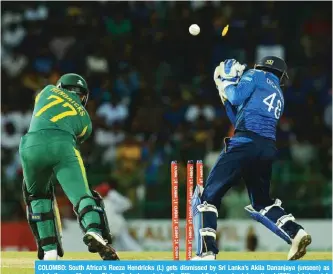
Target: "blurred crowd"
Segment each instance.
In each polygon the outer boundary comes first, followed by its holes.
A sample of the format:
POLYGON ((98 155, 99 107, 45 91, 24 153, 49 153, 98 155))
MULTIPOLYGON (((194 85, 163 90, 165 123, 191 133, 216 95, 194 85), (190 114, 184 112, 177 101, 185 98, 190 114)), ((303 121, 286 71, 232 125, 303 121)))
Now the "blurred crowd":
MULTIPOLYGON (((278 160, 274 166, 272 182, 272 195, 281 199, 287 209, 300 218, 331 218, 332 168, 332 77, 331 2, 211 2, 207 1, 175 2, 67 2, 58 1, 50 2, 37 1, 33 2, 2 2, 1 71, 2 91, 1 100, 1 195, 3 220, 24 219, 21 192, 22 173, 18 152, 20 137, 27 131, 36 94, 47 84, 54 84, 63 73, 75 72, 86 78, 91 91, 87 108, 93 122, 93 135, 81 148, 90 184, 94 187, 105 182, 130 199, 134 205, 126 216, 140 218, 171 218, 169 162, 176 159, 180 162, 181 202, 181 216, 185 215, 185 163, 190 159, 204 161, 206 175, 223 147, 223 138, 233 134, 213 81, 213 70, 223 59, 234 58, 250 67, 264 55, 275 55, 285 58, 289 68, 290 80, 284 88, 286 106, 278 131, 278 160), (194 22, 201 27, 200 35, 193 37, 188 32, 188 28, 194 22), (230 27, 228 35, 222 38, 221 31, 227 23, 230 27)), ((227 218, 243 218, 246 214, 242 208, 249 203, 245 188, 241 186, 227 195, 221 208, 221 216, 227 218)), ((69 203, 58 189, 63 214, 71 215, 69 203)))

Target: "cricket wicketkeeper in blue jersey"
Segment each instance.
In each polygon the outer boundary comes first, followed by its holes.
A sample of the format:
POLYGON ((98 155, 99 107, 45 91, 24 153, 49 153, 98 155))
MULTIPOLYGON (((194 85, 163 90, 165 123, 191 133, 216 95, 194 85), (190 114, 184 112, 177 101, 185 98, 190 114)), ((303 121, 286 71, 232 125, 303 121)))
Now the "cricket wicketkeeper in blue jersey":
POLYGON ((225 146, 208 177, 204 188, 197 187, 193 196, 192 205, 195 235, 197 247, 197 256, 192 260, 215 260, 219 251, 216 242, 216 235, 218 212, 222 199, 228 190, 243 178, 247 188, 251 204, 245 207, 251 217, 262 224, 286 242, 291 245, 287 260, 298 260, 306 254, 306 248, 311 242, 311 236, 295 220, 292 214, 287 213, 281 206, 282 202, 278 199, 273 200, 270 196, 270 183, 273 161, 277 151, 275 142, 277 124, 283 112, 285 103, 281 87, 288 76, 287 71, 287 66, 284 60, 273 56, 269 56, 264 58, 251 69, 243 73, 246 67, 233 59, 224 60, 215 70, 214 80, 229 118, 235 128, 235 132, 233 138, 225 138, 225 146))

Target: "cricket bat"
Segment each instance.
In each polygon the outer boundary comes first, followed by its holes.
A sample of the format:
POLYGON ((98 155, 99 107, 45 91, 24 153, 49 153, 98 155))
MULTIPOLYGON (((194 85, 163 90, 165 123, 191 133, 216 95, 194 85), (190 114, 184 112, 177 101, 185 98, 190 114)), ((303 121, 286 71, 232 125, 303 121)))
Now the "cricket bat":
POLYGON ((61 218, 58 205, 57 202, 55 195, 54 197, 54 209, 56 220, 56 224, 58 232, 61 238, 62 238, 62 227, 61 218))

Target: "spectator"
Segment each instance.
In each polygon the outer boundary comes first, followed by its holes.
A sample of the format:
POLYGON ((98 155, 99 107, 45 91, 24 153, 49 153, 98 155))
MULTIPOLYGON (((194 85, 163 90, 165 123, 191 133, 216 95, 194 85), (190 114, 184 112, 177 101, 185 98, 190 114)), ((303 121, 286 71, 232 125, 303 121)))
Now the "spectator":
POLYGON ((19 132, 17 130, 12 122, 6 122, 4 126, 4 130, 2 131, 1 146, 2 147, 6 149, 16 151, 19 145, 21 138, 22 134, 19 132))
POLYGON ((142 102, 139 107, 135 107, 137 108, 134 119, 132 124, 132 128, 133 132, 146 134, 148 136, 159 131, 160 125, 162 122, 162 117, 163 111, 159 102, 154 101, 152 95, 147 94, 142 98, 142 102), (155 119, 151 119, 152 116, 155 119))
POLYGON ((213 106, 209 105, 205 105, 204 100, 197 99, 195 103, 189 106, 186 112, 185 117, 186 121, 191 122, 195 122, 200 116, 204 117, 205 120, 209 122, 213 121, 215 117, 215 112, 213 106))
POLYGON ((58 32, 51 40, 49 44, 49 47, 51 52, 57 59, 58 60, 62 60, 66 54, 70 49, 75 44, 76 40, 70 29, 68 29, 64 22, 61 28, 59 28, 58 32))
POLYGON ((111 128, 105 127, 106 126, 101 126, 96 130, 95 135, 95 141, 97 145, 104 147, 112 146, 113 148, 123 141, 124 141, 125 136, 124 132, 120 129, 120 125, 116 123, 114 123, 111 128))
POLYGON ((35 71, 43 75, 48 74, 49 74, 54 66, 55 62, 54 58, 51 52, 48 47, 43 47, 45 48, 41 48, 38 55, 34 60, 33 66, 34 66, 35 71))
POLYGON ((3 67, 6 71, 9 77, 14 78, 18 77, 22 72, 25 67, 27 66, 28 62, 28 60, 26 56, 20 53, 16 50, 13 50, 11 53, 5 54, 3 58, 2 59, 2 65, 3 67))
POLYGON ((86 64, 88 73, 108 73, 109 71, 109 67, 108 62, 104 55, 102 53, 101 48, 94 53, 86 57, 86 64))
POLYGON ((111 17, 108 17, 105 22, 107 31, 114 37, 117 38, 127 35, 132 31, 132 25, 130 20, 126 18, 122 12, 117 12, 115 16, 111 17))
POLYGON ((119 73, 117 79, 116 77, 114 89, 119 98, 125 103, 129 103, 131 99, 135 94, 135 93, 139 88, 139 78, 138 74, 134 69, 130 67, 128 63, 124 62, 120 62, 119 67, 119 73))
MULTIPOLYGON (((85 161, 89 184, 94 185, 104 180, 112 173, 119 181, 119 191, 132 200, 133 208, 125 214, 131 216, 170 217, 170 201, 167 195, 156 198, 156 191, 170 193, 168 161, 176 159, 180 162, 180 179, 184 172, 184 163, 190 159, 204 159, 205 169, 210 170, 223 147, 223 138, 233 134, 233 130, 217 92, 212 77, 215 66, 225 58, 234 58, 251 66, 260 55, 271 54, 285 57, 289 68, 290 79, 284 92, 285 100, 285 109, 278 128, 278 161, 274 164, 272 181, 283 187, 274 190, 282 200, 293 201, 292 193, 314 204, 289 203, 288 208, 298 216, 330 217, 329 202, 332 168, 331 157, 332 67, 331 34, 331 4, 316 2, 294 6, 278 2, 250 2, 241 6, 228 2, 178 2, 97 2, 80 4, 61 2, 55 4, 50 2, 13 4, 3 1, 1 60, 2 64, 2 103, 1 107, 2 147, 2 172, 6 195, 13 189, 21 188, 22 176, 17 159, 17 151, 20 138, 28 128, 36 95, 46 84, 55 84, 62 74, 72 72, 82 74, 87 80, 91 93, 86 107, 93 122, 92 136, 80 148, 85 161), (194 18, 202 30, 199 36, 193 37, 188 34, 188 28, 194 18), (221 31, 226 24, 230 24, 228 36, 221 38, 221 31), (314 185, 319 189, 313 192, 314 185), (290 191, 282 191, 287 187, 290 191)), ((244 215, 243 205, 249 202, 246 194, 241 186, 226 200, 228 208, 227 215, 232 217, 244 215)), ((10 218, 20 202, 21 197, 12 196, 13 201, 4 198, 6 218, 10 218)), ((185 202, 185 195, 180 195, 181 204, 185 202)))
POLYGON ((37 6, 33 7, 33 5, 32 5, 28 7, 27 8, 24 12, 24 17, 26 20, 33 21, 43 21, 47 19, 48 15, 48 7, 42 4, 37 3, 35 4, 37 6))
POLYGON ((19 46, 19 45, 23 40, 26 34, 26 31, 21 24, 16 23, 12 23, 3 31, 2 36, 3 45, 12 48, 19 46))
POLYGON ((101 118, 105 119, 106 124, 109 126, 116 122, 123 123, 127 117, 128 115, 128 111, 127 106, 119 102, 120 101, 115 98, 113 98, 108 101, 104 102, 97 110, 97 116, 101 118))
POLYGON ((307 140, 302 136, 299 136, 296 140, 292 142, 291 147, 291 155, 294 162, 303 165, 308 165, 312 163, 316 156, 316 150, 314 146, 307 140))
POLYGON ((178 98, 179 99, 173 99, 171 103, 170 109, 167 110, 164 114, 164 118, 169 125, 174 128, 178 126, 182 123, 183 123, 185 119, 186 107, 184 107, 182 100, 178 98))
POLYGON ((104 126, 100 126, 102 127, 96 129, 95 138, 96 145, 100 146, 103 150, 103 156, 102 154, 103 163, 111 163, 115 161, 116 157, 117 146, 122 143, 125 139, 125 134, 120 125, 116 123, 115 123, 109 128, 104 126))

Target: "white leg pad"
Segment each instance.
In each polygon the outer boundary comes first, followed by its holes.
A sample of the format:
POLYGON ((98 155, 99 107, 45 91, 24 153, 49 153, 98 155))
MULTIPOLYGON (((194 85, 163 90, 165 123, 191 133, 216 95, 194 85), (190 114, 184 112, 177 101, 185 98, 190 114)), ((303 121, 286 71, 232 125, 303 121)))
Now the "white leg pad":
POLYGON ((215 213, 218 218, 218 212, 217 208, 213 205, 209 204, 206 202, 203 203, 196 206, 196 210, 194 210, 193 215, 193 222, 194 232, 196 247, 196 254, 198 255, 202 253, 203 244, 203 237, 205 236, 209 236, 214 237, 215 240, 216 238, 216 232, 214 229, 208 228, 204 228, 203 225, 203 213, 206 212, 211 212, 215 213))
POLYGON ((213 205, 209 204, 206 202, 204 202, 204 203, 197 206, 198 211, 201 212, 214 212, 218 218, 218 213, 217 208, 213 205))
POLYGON ((201 236, 202 237, 207 236, 214 237, 212 238, 216 239, 216 231, 214 229, 208 228, 203 228, 199 230, 199 232, 201 236))
POLYGON ((274 203, 274 204, 271 205, 266 207, 258 212, 250 205, 246 206, 244 209, 250 213, 251 217, 261 223, 277 235, 288 243, 291 244, 291 239, 289 235, 282 229, 282 226, 288 222, 289 221, 295 221, 294 215, 290 214, 283 215, 276 220, 276 222, 275 222, 267 217, 267 213, 275 207, 281 208, 283 212, 285 212, 283 208, 281 207, 282 203, 280 199, 276 199, 274 203))
POLYGON ((286 215, 282 216, 277 220, 276 225, 280 228, 286 223, 289 221, 295 221, 295 219, 293 215, 291 214, 286 215))

